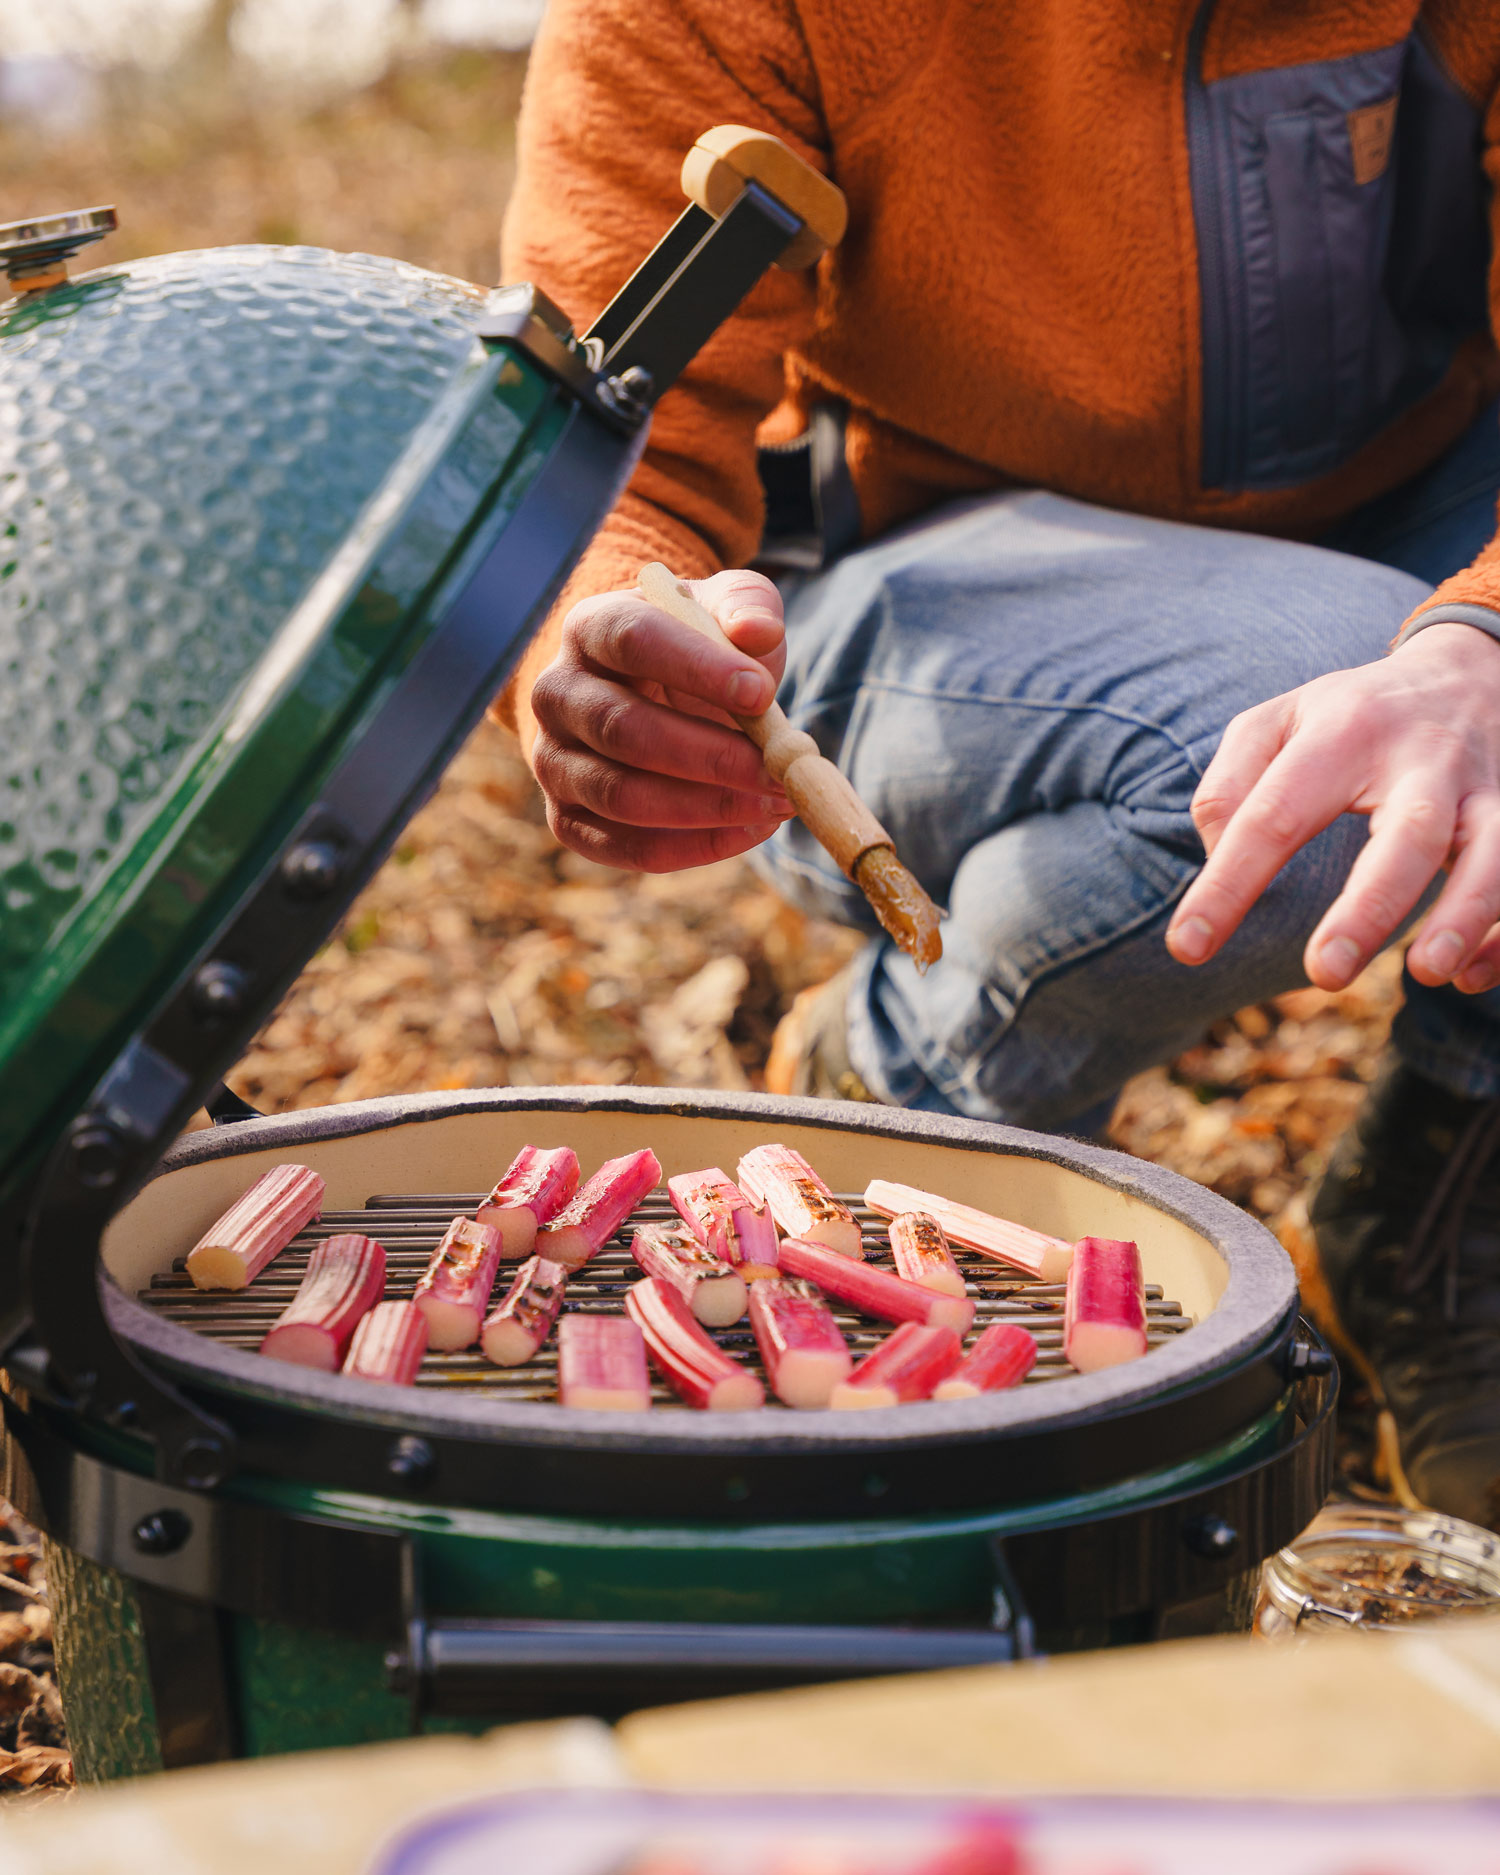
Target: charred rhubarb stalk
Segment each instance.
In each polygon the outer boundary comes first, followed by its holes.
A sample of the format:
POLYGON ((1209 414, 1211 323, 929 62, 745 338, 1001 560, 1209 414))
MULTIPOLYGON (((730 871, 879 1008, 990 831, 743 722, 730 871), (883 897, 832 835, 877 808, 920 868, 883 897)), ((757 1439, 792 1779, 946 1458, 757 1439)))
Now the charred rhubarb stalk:
POLYGON ((534 1255, 520 1266, 506 1296, 485 1320, 480 1337, 481 1352, 494 1364, 506 1367, 521 1365, 532 1359, 545 1341, 559 1312, 566 1286, 567 1271, 561 1266, 534 1255))
POLYGON ((950 1241, 1007 1263, 1047 1283, 1064 1281, 1072 1258, 1072 1247, 1063 1240, 907 1185, 876 1179, 866 1187, 865 1202, 873 1210, 889 1219, 908 1211, 924 1211, 940 1224, 950 1241))
POLYGON ((951 1327, 962 1335, 974 1321, 975 1303, 966 1296, 952 1296, 917 1285, 880 1268, 853 1261, 818 1245, 787 1239, 781 1249, 783 1273, 813 1282, 824 1292, 846 1302, 863 1313, 894 1323, 913 1322, 951 1327))
POLYGON ((798 1408, 826 1407, 834 1387, 849 1376, 853 1364, 844 1337, 816 1286, 803 1280, 774 1277, 755 1282, 750 1289, 749 1313, 751 1325, 772 1390, 786 1405, 798 1408))
POLYGON ((435 1351, 450 1352, 471 1346, 478 1338, 493 1287, 501 1248, 500 1232, 494 1226, 459 1216, 448 1227, 414 1292, 413 1301, 428 1323, 428 1346, 435 1351))
POLYGON ((344 1375, 401 1386, 413 1384, 427 1346, 428 1330, 426 1319, 410 1301, 388 1301, 379 1303, 364 1316, 355 1331, 342 1371, 344 1375))
POLYGON ((632 1411, 645 1410, 651 1405, 644 1336, 636 1322, 627 1317, 569 1314, 561 1321, 558 1331, 558 1385, 563 1406, 592 1410, 632 1411))
POLYGON ((639 1201, 656 1185, 662 1175, 659 1163, 650 1149, 646 1149, 608 1161, 598 1169, 550 1223, 538 1230, 535 1240, 535 1252, 572 1270, 586 1263, 629 1215, 639 1201))
POLYGON ((1088 1373, 1140 1357, 1147 1351, 1145 1294, 1139 1251, 1134 1242, 1086 1237, 1077 1243, 1067 1281, 1063 1341, 1064 1358, 1079 1372, 1088 1373))
POLYGON ((187 1272, 197 1289, 237 1290, 246 1287, 299 1232, 321 1214, 325 1186, 323 1178, 304 1165, 286 1164, 271 1168, 205 1232, 186 1259, 187 1272))
POLYGON ((630 1318, 639 1326, 653 1364, 676 1393, 690 1406, 709 1411, 746 1411, 762 1407, 765 1393, 759 1380, 716 1345, 695 1319, 684 1297, 675 1289, 649 1277, 630 1288, 624 1301, 630 1318))
POLYGON ((500 1233, 502 1259, 509 1260, 530 1256, 538 1228, 550 1222, 576 1193, 579 1177, 578 1159, 571 1148, 540 1149, 529 1145, 524 1146, 476 1213, 477 1220, 496 1229, 500 1233))
POLYGON ((935 1388, 933 1397, 940 1399, 970 1398, 985 1392, 1005 1390, 1018 1384, 1034 1366, 1038 1357, 1038 1346, 1034 1336, 1014 1324, 996 1323, 985 1329, 977 1338, 956 1369, 935 1388))
POLYGON ((263 1340, 258 1352, 268 1357, 333 1373, 337 1371, 360 1319, 382 1298, 387 1258, 380 1243, 357 1233, 333 1235, 313 1248, 295 1298, 263 1340))
POLYGON ((632 1254, 645 1275, 677 1291, 687 1302, 695 1319, 709 1327, 726 1327, 742 1318, 746 1305, 746 1284, 743 1276, 684 1226, 660 1224, 640 1226, 633 1235, 632 1254))
POLYGON ((936 1387, 957 1365, 962 1355, 962 1340, 955 1329, 909 1322, 894 1330, 831 1394, 829 1405, 837 1411, 890 1406, 928 1398, 936 1387))
POLYGON ((952 1256, 947 1238, 940 1223, 927 1212, 913 1211, 899 1214, 891 1220, 888 1233, 897 1270, 904 1279, 949 1295, 962 1296, 966 1293, 963 1276, 952 1256))
POLYGON ((860 1259, 864 1254, 860 1228, 849 1209, 840 1202, 801 1154, 778 1143, 754 1148, 738 1162, 738 1184, 756 1203, 766 1205, 782 1232, 803 1242, 819 1244, 847 1258, 860 1259))
POLYGON ((698 1238, 724 1260, 740 1268, 747 1281, 774 1269, 778 1262, 778 1241, 772 1217, 764 1207, 757 1208, 719 1167, 711 1167, 701 1172, 677 1175, 667 1181, 668 1194, 675 1209, 698 1238))

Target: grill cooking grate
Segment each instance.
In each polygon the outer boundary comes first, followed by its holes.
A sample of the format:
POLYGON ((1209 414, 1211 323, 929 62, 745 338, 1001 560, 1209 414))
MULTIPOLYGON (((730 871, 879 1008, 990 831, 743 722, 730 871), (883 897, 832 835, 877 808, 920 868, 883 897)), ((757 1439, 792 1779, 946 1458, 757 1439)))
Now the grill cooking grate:
MULTIPOLYGON (((331 1234, 356 1230, 379 1240, 387 1250, 387 1298, 408 1299, 448 1224, 456 1215, 472 1215, 485 1193, 373 1195, 361 1211, 329 1212, 297 1238, 245 1291, 209 1292, 194 1289, 180 1257, 139 1298, 162 1316, 228 1346, 253 1352, 297 1291, 311 1247, 331 1234)), ((1039 1283, 1001 1263, 955 1246, 954 1255, 977 1306, 974 1333, 996 1321, 1014 1321, 1035 1335, 1041 1352, 1025 1386, 1042 1384, 1072 1373, 1062 1354, 1063 1286, 1039 1283)), ((417 1379, 418 1386, 480 1392, 508 1400, 556 1401, 555 1333, 531 1364, 507 1369, 494 1367, 475 1350, 427 1355, 417 1379)), ((564 1309, 581 1313, 620 1313, 625 1291, 642 1276, 628 1249, 629 1235, 640 1222, 679 1221, 663 1192, 643 1199, 628 1222, 568 1283, 564 1309)), ((1177 1302, 1164 1298, 1159 1285, 1146 1285, 1149 1343, 1158 1347, 1192 1325, 1177 1302)), ((869 1262, 893 1270, 884 1222, 854 1195, 840 1194, 861 1224, 869 1262)), ((862 1359, 891 1329, 831 1303, 856 1361, 862 1359)), ((747 1319, 727 1329, 710 1331, 715 1341, 765 1379, 747 1319)), ((653 1405, 680 1409, 682 1403, 653 1377, 653 1405)), ((497 1302, 508 1287, 517 1265, 502 1263, 495 1292, 497 1302)))

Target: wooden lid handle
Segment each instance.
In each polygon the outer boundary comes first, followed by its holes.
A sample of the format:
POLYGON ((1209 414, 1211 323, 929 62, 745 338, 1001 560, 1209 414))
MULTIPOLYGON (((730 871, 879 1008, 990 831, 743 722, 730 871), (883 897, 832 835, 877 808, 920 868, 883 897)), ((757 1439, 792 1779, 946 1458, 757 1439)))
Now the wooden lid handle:
POLYGON ((680 179, 686 196, 717 219, 731 207, 749 181, 756 181, 804 223, 803 231, 793 239, 776 264, 793 272, 813 265, 827 249, 838 244, 847 227, 847 203, 841 190, 772 134, 737 125, 720 125, 702 134, 685 158, 680 179))

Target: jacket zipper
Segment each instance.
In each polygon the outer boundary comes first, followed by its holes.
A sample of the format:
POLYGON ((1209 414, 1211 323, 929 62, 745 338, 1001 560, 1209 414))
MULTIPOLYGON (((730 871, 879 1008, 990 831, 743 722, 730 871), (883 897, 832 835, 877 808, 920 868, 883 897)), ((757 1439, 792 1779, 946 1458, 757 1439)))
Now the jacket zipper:
POLYGON ((1184 83, 1190 167, 1190 189, 1196 238, 1200 296, 1201 459, 1200 480, 1204 489, 1236 489, 1242 477, 1243 438, 1242 349, 1235 332, 1235 308, 1226 248, 1225 203, 1213 122, 1202 72, 1203 47, 1215 0, 1203 0, 1191 27, 1184 83))

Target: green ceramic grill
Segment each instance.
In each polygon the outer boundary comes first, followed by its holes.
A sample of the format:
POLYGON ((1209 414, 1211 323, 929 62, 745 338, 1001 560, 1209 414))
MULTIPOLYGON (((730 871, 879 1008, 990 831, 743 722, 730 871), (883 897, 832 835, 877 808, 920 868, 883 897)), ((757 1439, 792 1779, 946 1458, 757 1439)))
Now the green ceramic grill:
MULTIPOLYGON (((1181 1179, 1092 1148, 952 1119, 660 1090, 506 1090, 357 1104, 274 1119, 236 1117, 217 1083, 322 941, 502 680, 636 460, 655 400, 770 264, 807 265, 842 228, 842 199, 771 138, 726 130, 705 135, 683 172, 691 206, 581 337, 529 286, 488 292, 387 260, 267 247, 175 255, 67 278, 68 258, 113 222, 101 209, 0 230, 17 295, 0 310, 4 810, 0 810, 0 1276, 10 1495, 47 1529, 66 1705, 83 1777, 563 1711, 619 1712, 656 1698, 981 1661, 1243 1621, 1256 1564, 1308 1522, 1326 1490, 1332 1382, 1283 1253, 1253 1221, 1181 1179), (1079 1377, 1060 1360, 1060 1294, 965 1264, 982 1319, 1025 1319, 1044 1346, 1035 1375, 1011 1394, 861 1413, 695 1414, 662 1395, 648 1414, 576 1413, 557 1404, 551 1357, 503 1371, 470 1354, 429 1356, 411 1390, 270 1363, 254 1351, 319 1237, 356 1227, 387 1244, 392 1293, 413 1282, 450 1216, 471 1207, 522 1143, 571 1143, 585 1164, 650 1144, 669 1173, 724 1163, 771 1137, 801 1148, 851 1198, 879 1173, 1060 1233, 1140 1240, 1151 1300, 1151 1351, 1130 1367, 1079 1377), (200 1296, 181 1274, 184 1251, 261 1170, 293 1159, 326 1177, 325 1214, 241 1295, 200 1296), (170 1143, 204 1101, 225 1125, 170 1143)), ((568 1308, 616 1312, 632 1265, 621 1237, 569 1285, 568 1308)), ((724 1342, 754 1364, 743 1326, 724 1342)))

